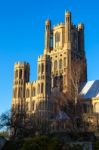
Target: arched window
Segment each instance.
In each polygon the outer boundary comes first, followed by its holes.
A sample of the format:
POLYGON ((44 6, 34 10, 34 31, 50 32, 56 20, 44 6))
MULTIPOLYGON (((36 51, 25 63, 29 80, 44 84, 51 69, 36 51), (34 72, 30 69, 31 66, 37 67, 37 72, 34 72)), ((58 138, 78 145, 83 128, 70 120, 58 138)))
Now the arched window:
POLYGON ((19 72, 19 79, 23 78, 22 77, 22 69, 20 69, 19 72))
POLYGON ((29 95, 29 89, 27 89, 26 92, 26 96, 28 99, 29 95))
POLYGON ((29 109, 29 103, 27 101, 25 107, 26 111, 30 110, 29 109))
POLYGON ((16 70, 15 73, 15 80, 18 76, 18 70, 16 70))
POLYGON ((60 59, 59 62, 59 69, 62 69, 62 59, 60 59))
POLYGON ((60 41, 60 32, 56 32, 55 37, 55 43, 60 41))
POLYGON ((54 65, 54 71, 58 70, 57 69, 57 60, 55 60, 54 65))
POLYGON ((32 96, 35 96, 36 95, 36 91, 34 87, 32 89, 32 96))
POLYGON ((40 73, 41 69, 40 64, 38 66, 38 73, 40 73))
POLYGON ((15 88, 14 91, 14 98, 18 97, 17 96, 17 88, 15 88))
POLYGON ((26 68, 24 71, 24 78, 27 83, 29 80, 29 72, 26 68))
POLYGON ((44 85, 45 84, 41 83, 41 93, 45 92, 44 91, 44 85))
POLYGON ((46 71, 47 73, 50 69, 49 68, 48 62, 46 65, 46 71))
POLYGON ((32 101, 32 112, 34 109, 35 102, 33 101, 32 101))
POLYGON ((66 67, 66 56, 64 59, 64 67, 66 67))
POLYGON ((18 93, 18 97, 22 97, 22 88, 19 88, 18 93))
POLYGON ((24 75, 24 79, 28 78, 27 77, 27 72, 25 68, 24 75))
POLYGON ((40 94, 40 84, 38 84, 38 94, 40 94))
POLYGON ((57 75, 54 79, 54 87, 57 87, 58 85, 58 79, 57 75))
POLYGON ((45 72, 44 71, 44 64, 42 62, 41 67, 41 73, 45 72))

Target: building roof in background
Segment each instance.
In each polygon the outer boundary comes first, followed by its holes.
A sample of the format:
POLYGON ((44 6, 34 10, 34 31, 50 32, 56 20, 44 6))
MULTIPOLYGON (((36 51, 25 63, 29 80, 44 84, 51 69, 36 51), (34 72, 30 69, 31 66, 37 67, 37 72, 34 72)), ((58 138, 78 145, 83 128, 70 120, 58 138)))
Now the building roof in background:
POLYGON ((70 119, 68 115, 63 111, 59 111, 57 114, 55 119, 58 120, 69 120, 70 119))
POLYGON ((92 80, 94 81, 89 81, 82 86, 80 94, 82 98, 87 99, 89 99, 95 97, 99 97, 99 80, 92 80))

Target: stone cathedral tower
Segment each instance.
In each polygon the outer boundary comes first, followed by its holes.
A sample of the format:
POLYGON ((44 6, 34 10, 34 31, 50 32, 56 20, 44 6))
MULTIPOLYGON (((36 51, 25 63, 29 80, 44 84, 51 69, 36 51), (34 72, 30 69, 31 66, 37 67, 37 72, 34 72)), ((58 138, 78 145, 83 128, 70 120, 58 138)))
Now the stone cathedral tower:
POLYGON ((14 67, 14 75, 13 90, 13 97, 12 106, 14 110, 15 111, 19 113, 23 113, 25 110, 25 87, 27 82, 29 82, 30 71, 30 67, 28 63, 22 62, 24 63, 18 62, 17 62, 14 67))
POLYGON ((77 26, 72 23, 71 11, 70 13, 69 11, 65 13, 65 19, 64 23, 60 23, 58 24, 52 28, 51 25, 51 21, 49 20, 48 19, 45 23, 45 43, 44 54, 38 57, 38 78, 36 81, 30 82, 29 78, 30 70, 29 64, 24 62, 24 63, 19 62, 15 64, 14 73, 13 96, 12 103, 13 109, 15 109, 18 113, 22 113, 25 111, 27 115, 28 116, 32 114, 33 115, 38 115, 42 117, 44 117, 51 118, 55 113, 54 101, 52 99, 52 95, 53 91, 56 87, 60 92, 65 92, 69 90, 70 84, 70 76, 72 72, 72 63, 76 61, 75 60, 79 58, 82 63, 84 64, 81 70, 81 75, 80 79, 82 83, 87 81, 87 68, 85 52, 84 43, 84 25, 80 23, 77 26))

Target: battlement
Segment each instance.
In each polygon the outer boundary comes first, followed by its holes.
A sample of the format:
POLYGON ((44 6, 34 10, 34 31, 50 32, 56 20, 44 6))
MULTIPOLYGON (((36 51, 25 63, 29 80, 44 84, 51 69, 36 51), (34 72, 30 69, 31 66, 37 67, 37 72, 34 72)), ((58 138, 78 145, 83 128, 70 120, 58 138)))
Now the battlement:
POLYGON ((38 80, 34 80, 36 81, 27 82, 26 85, 26 87, 36 85, 38 82, 38 80))
POLYGON ((38 56, 38 61, 47 60, 51 59, 50 58, 50 56, 48 55, 42 55, 38 56))
POLYGON ((31 85, 31 82, 27 82, 26 85, 26 87, 31 85))
POLYGON ((31 82, 32 86, 38 83, 38 80, 33 81, 31 82))
POLYGON ((62 22, 59 23, 53 26, 53 28, 54 30, 58 28, 63 28, 65 24, 62 22))
POLYGON ((72 23, 71 25, 71 29, 78 29, 78 25, 77 27, 76 25, 72 23))
POLYGON ((30 67, 29 63, 25 62, 16 62, 14 66, 14 68, 18 68, 23 67, 21 68, 26 67, 30 68, 30 67))

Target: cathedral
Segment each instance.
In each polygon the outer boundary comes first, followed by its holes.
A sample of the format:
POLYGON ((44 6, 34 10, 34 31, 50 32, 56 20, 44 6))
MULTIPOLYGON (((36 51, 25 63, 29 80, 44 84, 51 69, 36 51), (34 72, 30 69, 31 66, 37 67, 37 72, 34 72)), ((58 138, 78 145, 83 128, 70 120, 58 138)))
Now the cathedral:
MULTIPOLYGON (((38 56, 37 65, 37 80, 35 81, 30 81, 30 67, 29 63, 25 62, 17 62, 14 67, 14 73, 13 90, 12 107, 17 113, 21 114, 25 112, 26 112, 27 116, 31 115, 36 115, 42 117, 48 118, 49 119, 53 117, 54 115, 58 110, 52 95, 57 88, 60 93, 65 93, 70 90, 71 82, 71 78, 72 70, 77 59, 79 59, 81 63, 82 61, 83 66, 84 67, 80 66, 80 83, 86 82, 87 80, 87 66, 85 53, 84 40, 84 24, 80 23, 78 25, 74 25, 72 21, 72 19, 71 12, 67 11, 66 13, 65 11, 65 18, 63 23, 60 23, 56 25, 52 28, 50 20, 46 20, 45 25, 45 45, 44 52, 42 55, 38 56)), ((76 69, 78 69, 77 66, 76 69)))

